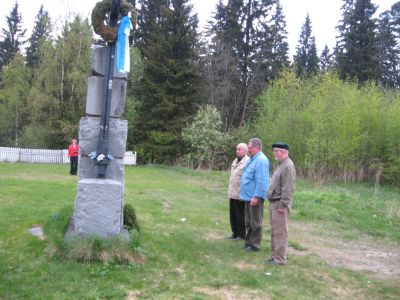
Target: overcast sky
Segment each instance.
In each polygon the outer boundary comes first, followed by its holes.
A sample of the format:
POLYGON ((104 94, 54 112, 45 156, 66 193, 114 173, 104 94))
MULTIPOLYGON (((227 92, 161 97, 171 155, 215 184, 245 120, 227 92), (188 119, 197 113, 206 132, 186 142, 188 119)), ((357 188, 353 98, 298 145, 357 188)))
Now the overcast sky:
MULTIPOLYGON (((335 28, 340 18, 340 8, 342 4, 343 0, 280 0, 287 23, 288 41, 290 48, 290 58, 295 52, 295 48, 298 42, 301 27, 305 20, 306 14, 309 13, 311 18, 313 34, 315 36, 319 54, 326 44, 331 50, 335 44, 335 37, 337 34, 335 28)), ((36 16, 41 5, 48 11, 53 21, 56 21, 56 25, 60 26, 62 20, 64 20, 73 13, 78 13, 90 19, 90 14, 92 9, 99 0, 17 0, 21 14, 24 28, 28 28, 28 37, 29 37, 36 16)), ((201 28, 210 20, 218 0, 191 0, 195 11, 199 16, 201 28)), ((16 0, 1 0, 0 27, 3 28, 6 23, 5 19, 12 9, 16 0)), ((374 4, 379 6, 377 14, 389 9, 397 0, 371 0, 374 4)))

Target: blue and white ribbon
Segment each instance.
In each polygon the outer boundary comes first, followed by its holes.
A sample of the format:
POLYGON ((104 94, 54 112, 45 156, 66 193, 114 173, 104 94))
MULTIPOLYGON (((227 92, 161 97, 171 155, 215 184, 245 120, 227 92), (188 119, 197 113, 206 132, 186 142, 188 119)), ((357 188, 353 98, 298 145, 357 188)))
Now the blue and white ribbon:
POLYGON ((120 72, 125 73, 130 71, 130 60, 129 43, 129 39, 130 31, 132 27, 131 18, 131 13, 127 14, 129 15, 123 17, 119 25, 117 39, 117 47, 116 62, 117 70, 120 72))

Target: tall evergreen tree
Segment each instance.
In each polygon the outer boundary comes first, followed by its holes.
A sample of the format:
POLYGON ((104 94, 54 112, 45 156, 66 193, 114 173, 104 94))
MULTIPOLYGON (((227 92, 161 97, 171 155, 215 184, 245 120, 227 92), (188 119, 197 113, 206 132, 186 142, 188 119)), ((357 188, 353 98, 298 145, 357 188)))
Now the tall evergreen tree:
POLYGON ((399 1, 393 5, 392 6, 390 12, 391 20, 391 24, 393 28, 394 32, 395 39, 397 44, 397 48, 400 52, 400 1, 399 1))
POLYGON ((398 44, 396 41, 394 24, 391 19, 390 11, 386 11, 380 15, 378 22, 378 33, 377 37, 378 43, 378 51, 379 73, 379 80, 382 85, 386 87, 400 87, 400 49, 398 44))
POLYGON ((225 5, 222 0, 220 0, 216 7, 215 22, 211 23, 212 29, 211 34, 215 34, 222 44, 223 44, 234 52, 236 56, 240 56, 240 54, 243 50, 243 35, 241 23, 241 16, 243 8, 243 0, 231 0, 225 5))
POLYGON ((372 4, 370 0, 356 0, 352 9, 349 8, 345 15, 347 27, 344 32, 339 33, 344 37, 343 46, 337 57, 337 61, 338 69, 342 79, 345 78, 352 78, 357 79, 361 84, 369 80, 378 80, 377 42, 375 30, 376 28, 376 24, 373 15, 376 10, 376 6, 372 4))
POLYGON ((394 28, 396 37, 398 42, 400 43, 400 1, 399 1, 392 5, 390 12, 391 17, 393 26, 394 28))
POLYGON ((332 70, 333 68, 333 64, 332 55, 327 45, 326 44, 321 54, 320 61, 320 69, 322 72, 326 72, 332 70))
POLYGON ((0 42, 0 71, 4 66, 8 64, 16 53, 20 52, 21 46, 25 43, 24 38, 26 31, 26 29, 23 30, 21 25, 22 21, 22 17, 18 10, 19 4, 16 2, 13 8, 10 13, 10 15, 6 17, 7 24, 7 28, 2 28, 1 33, 3 39, 0 42))
POLYGON ((308 77, 317 73, 319 69, 319 59, 317 53, 315 38, 312 34, 312 27, 311 20, 308 13, 305 20, 305 22, 302 27, 300 35, 298 44, 296 48, 296 53, 294 57, 294 61, 296 70, 296 74, 301 77, 308 77))
POLYGON ((158 163, 173 163, 183 153, 184 145, 182 138, 182 129, 194 114, 199 100, 198 88, 200 77, 197 63, 198 57, 196 48, 197 42, 197 29, 198 23, 197 16, 192 14, 192 7, 187 0, 179 0, 163 1, 160 6, 160 1, 152 0, 147 1, 141 0, 141 11, 138 18, 139 26, 143 31, 138 37, 138 46, 144 57, 144 64, 140 101, 138 108, 138 120, 136 126, 137 130, 135 147, 144 161, 158 163))
POLYGON ((241 1, 229 1, 226 5, 220 0, 216 7, 215 20, 210 23, 210 30, 206 33, 212 38, 202 46, 202 63, 203 77, 205 81, 207 100, 208 103, 218 108, 221 113, 224 125, 223 126, 226 132, 240 118, 241 96, 240 90, 242 87, 241 83, 240 54, 242 48, 243 34, 241 30, 240 17, 242 6, 241 1))
POLYGON ((42 5, 39 10, 38 14, 36 15, 35 24, 31 36, 28 41, 29 45, 26 50, 27 62, 28 67, 36 67, 38 63, 39 59, 39 47, 42 41, 48 38, 51 30, 50 25, 50 19, 47 11, 44 10, 42 5))
POLYGON ((346 50, 346 35, 348 34, 350 25, 350 18, 354 9, 355 0, 342 0, 343 4, 341 7, 342 14, 342 18, 336 28, 339 34, 336 38, 336 46, 334 50, 335 62, 337 68, 345 64, 346 59, 345 55, 347 51, 346 50))
POLYGON ((286 40, 287 38, 286 24, 285 17, 282 10, 282 7, 279 0, 276 0, 275 7, 275 12, 272 18, 271 32, 272 40, 272 59, 270 72, 268 80, 276 79, 280 71, 288 67, 290 63, 288 54, 289 52, 289 46, 286 40))
MULTIPOLYGON (((225 63, 206 66, 215 69, 213 74, 224 74, 221 78, 212 78, 217 83, 213 86, 218 86, 223 83, 225 87, 229 87, 229 93, 225 93, 225 98, 220 103, 225 106, 215 105, 222 110, 222 115, 226 128, 236 127, 244 124, 245 120, 255 112, 255 98, 266 85, 273 58, 272 46, 273 42, 271 22, 271 13, 275 0, 230 0, 225 4, 221 0, 217 6, 217 10, 211 25, 211 34, 213 38, 211 54, 213 58, 207 57, 207 61, 224 62, 230 61, 236 64, 232 66, 233 76, 227 76, 226 70, 217 68, 224 67, 225 63)), ((208 99, 214 99, 215 91, 211 91, 208 99)))
POLYGON ((134 32, 135 44, 141 52, 142 56, 145 58, 148 56, 145 50, 150 40, 152 35, 159 26, 159 22, 165 21, 165 17, 162 13, 163 8, 168 7, 170 3, 170 0, 161 0, 157 1, 153 0, 139 0, 140 8, 137 13, 137 20, 140 30, 137 30, 134 32))
POLYGON ((266 75, 267 71, 270 66, 272 53, 271 25, 269 21, 274 2, 274 0, 244 0, 240 21, 243 25, 243 49, 240 55, 242 78, 242 83, 245 88, 243 91, 243 104, 240 121, 239 125, 243 125, 246 119, 256 111, 255 106, 255 97, 266 87, 266 75))

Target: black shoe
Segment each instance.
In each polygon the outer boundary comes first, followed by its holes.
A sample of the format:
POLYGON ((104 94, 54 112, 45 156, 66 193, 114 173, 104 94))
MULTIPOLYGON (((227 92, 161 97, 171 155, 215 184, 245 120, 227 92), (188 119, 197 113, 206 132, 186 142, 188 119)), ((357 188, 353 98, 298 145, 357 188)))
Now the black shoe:
POLYGON ((228 237, 226 237, 226 239, 233 240, 237 239, 237 236, 236 235, 232 235, 228 237))
POLYGON ((238 236, 234 239, 239 240, 244 240, 245 238, 241 236, 238 236))
POLYGON ((274 262, 274 258, 272 257, 270 258, 265 260, 266 263, 273 263, 274 262))
POLYGON ((259 248, 256 247, 252 245, 249 245, 245 247, 244 250, 250 252, 255 252, 259 251, 259 248))

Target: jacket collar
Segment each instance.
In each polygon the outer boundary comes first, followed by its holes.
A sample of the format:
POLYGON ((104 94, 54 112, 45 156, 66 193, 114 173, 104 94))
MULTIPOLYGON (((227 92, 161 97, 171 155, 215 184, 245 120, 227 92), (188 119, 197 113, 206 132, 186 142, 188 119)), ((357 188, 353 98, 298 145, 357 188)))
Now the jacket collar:
POLYGON ((257 154, 251 157, 252 160, 259 156, 262 152, 263 151, 259 151, 257 154))

